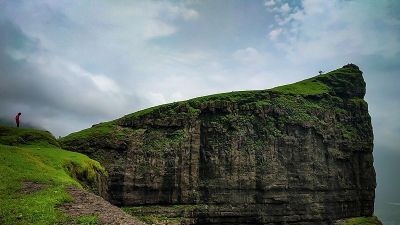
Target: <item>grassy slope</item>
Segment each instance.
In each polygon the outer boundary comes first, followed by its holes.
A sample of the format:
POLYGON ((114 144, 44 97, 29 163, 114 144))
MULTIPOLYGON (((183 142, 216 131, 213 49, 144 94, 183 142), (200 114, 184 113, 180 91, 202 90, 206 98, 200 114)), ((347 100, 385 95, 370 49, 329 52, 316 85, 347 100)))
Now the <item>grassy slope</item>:
POLYGON ((0 127, 0 224, 52 224, 70 220, 60 211, 55 208, 57 205, 73 200, 65 191, 65 185, 74 185, 80 187, 82 186, 72 177, 89 180, 95 179, 96 171, 100 171, 105 172, 98 162, 92 160, 82 154, 67 151, 60 149, 56 139, 47 132, 31 129, 17 128, 1 125, 0 127), (21 182, 30 181, 45 184, 45 188, 37 192, 28 195, 19 193, 23 186, 21 182))
MULTIPOLYGON (((350 67, 340 68, 325 74, 320 75, 304 80, 295 83, 277 87, 271 89, 265 90, 239 91, 233 92, 222 93, 199 97, 185 101, 177 102, 156 106, 138 111, 127 115, 120 119, 142 116, 156 110, 170 110, 180 105, 185 104, 191 105, 195 103, 224 102, 232 102, 257 101, 253 103, 260 105, 269 104, 262 96, 267 96, 267 100, 270 93, 276 93, 306 96, 321 95, 325 94, 328 95, 333 92, 335 88, 326 84, 328 83, 331 85, 340 84, 337 86, 347 86, 351 89, 353 84, 348 81, 361 78, 359 75, 354 73, 359 71, 357 66, 353 65, 358 69, 350 68, 353 64, 350 67), (348 78, 348 80, 344 79, 339 75, 343 75, 348 78)), ((362 99, 356 99, 362 101, 362 99)))

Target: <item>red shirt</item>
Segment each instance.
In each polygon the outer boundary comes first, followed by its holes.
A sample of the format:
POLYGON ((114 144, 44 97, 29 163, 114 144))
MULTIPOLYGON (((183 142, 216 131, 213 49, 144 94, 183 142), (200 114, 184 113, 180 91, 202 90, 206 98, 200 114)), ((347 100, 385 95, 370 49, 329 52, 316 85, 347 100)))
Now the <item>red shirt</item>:
POLYGON ((20 115, 17 114, 15 117, 16 123, 19 123, 20 121, 20 115))

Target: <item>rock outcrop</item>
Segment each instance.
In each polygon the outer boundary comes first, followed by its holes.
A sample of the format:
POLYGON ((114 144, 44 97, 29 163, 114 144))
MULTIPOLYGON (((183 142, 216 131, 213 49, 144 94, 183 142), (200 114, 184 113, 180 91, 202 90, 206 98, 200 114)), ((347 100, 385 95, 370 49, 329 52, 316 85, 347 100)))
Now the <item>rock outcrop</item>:
POLYGON ((150 215, 177 219, 174 224, 332 224, 337 220, 350 217, 369 216, 373 214, 376 182, 373 164, 373 133, 367 103, 363 100, 366 88, 362 73, 356 65, 349 64, 337 70, 296 83, 267 90, 224 93, 159 106, 140 111, 110 122, 99 124, 61 139, 62 148, 84 153, 101 162, 107 168, 109 176, 108 195, 103 197, 118 206, 142 206, 131 209, 133 214, 150 215))

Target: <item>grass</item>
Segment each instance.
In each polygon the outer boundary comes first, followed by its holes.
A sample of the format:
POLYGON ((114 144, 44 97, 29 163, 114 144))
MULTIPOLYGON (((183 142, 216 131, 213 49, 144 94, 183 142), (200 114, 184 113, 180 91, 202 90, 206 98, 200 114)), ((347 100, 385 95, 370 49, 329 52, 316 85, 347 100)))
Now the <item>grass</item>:
POLYGON ((60 147, 57 141, 49 132, 41 130, 30 129, 26 128, 18 128, 4 125, 0 125, 0 143, 7 145, 16 146, 30 145, 31 146, 54 147, 60 147))
POLYGON ((375 215, 371 217, 362 217, 352 218, 347 220, 345 225, 380 225, 382 224, 375 215))
MULTIPOLYGON (((157 113, 161 114, 168 111, 170 116, 174 111, 183 105, 187 106, 191 112, 195 113, 200 111, 195 107, 199 105, 197 104, 220 102, 236 102, 242 104, 250 103, 258 106, 271 105, 270 100, 270 94, 275 93, 308 96, 330 95, 348 89, 354 88, 354 83, 366 85, 361 76, 362 72, 358 70, 358 67, 352 64, 348 64, 342 68, 298 82, 292 84, 281 86, 266 90, 240 91, 222 93, 199 97, 184 101, 160 105, 145 109, 129 114, 119 120, 129 119, 135 117, 140 117, 152 113, 157 113)), ((330 97, 335 97, 334 94, 330 97)))
POLYGON ((5 197, 5 193, 1 191, 0 216, 0 223, 4 225, 9 224, 53 224, 58 222, 67 221, 68 217, 54 207, 65 202, 73 201, 72 199, 65 191, 64 186, 56 186, 54 187, 49 187, 35 193, 25 196, 16 192, 9 193, 5 197))
POLYGON ((98 224, 98 217, 96 216, 87 216, 89 217, 84 216, 79 218, 78 218, 75 220, 76 224, 81 225, 94 225, 98 224))
POLYGON ((114 129, 116 125, 114 125, 113 121, 109 121, 111 122, 108 122, 97 124, 89 128, 82 130, 81 131, 72 133, 65 137, 59 139, 59 141, 63 142, 67 142, 72 140, 75 141, 79 141, 83 143, 87 142, 87 140, 93 138, 93 137, 102 138, 108 138, 110 132, 114 129))
POLYGON ((82 154, 66 151, 54 146, 51 135, 47 133, 43 137, 41 132, 33 129, 25 129, 9 127, 0 124, 0 129, 2 132, 0 143, 0 224, 54 224, 65 221, 72 220, 65 215, 60 211, 56 209, 57 205, 74 200, 65 191, 66 185, 71 185, 82 187, 77 179, 93 180, 96 172, 106 173, 98 162, 92 160, 82 154), (30 194, 23 194, 18 192, 23 188, 22 182, 29 181, 44 184, 44 189, 30 194), (25 138, 24 134, 30 137, 29 142, 25 140, 21 143, 18 137, 25 138), (30 143, 33 145, 26 145, 30 143))
POLYGON ((325 74, 320 75, 301 81, 292 84, 276 87, 270 90, 286 94, 307 95, 312 95, 331 94, 337 91, 343 91, 343 88, 353 90, 355 85, 366 85, 361 76, 362 72, 354 65, 350 64, 344 67, 325 74))
POLYGON ((314 78, 307 79, 302 81, 287 85, 277 87, 270 89, 277 92, 280 92, 286 94, 290 94, 311 95, 317 95, 327 93, 325 94, 329 93, 329 87, 325 84, 319 81, 314 77, 314 78))

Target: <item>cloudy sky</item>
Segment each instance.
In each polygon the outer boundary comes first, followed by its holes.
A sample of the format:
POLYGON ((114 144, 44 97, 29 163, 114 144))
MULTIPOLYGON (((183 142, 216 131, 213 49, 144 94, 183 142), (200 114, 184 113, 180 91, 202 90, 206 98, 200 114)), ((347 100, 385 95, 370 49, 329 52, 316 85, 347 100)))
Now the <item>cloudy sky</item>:
POLYGON ((400 124, 400 16, 400 0, 329 0, 297 0, 207 1, 110 1, 38 0, 1 0, 0 6, 0 120, 4 123, 14 124, 14 115, 21 110, 21 126, 33 126, 47 129, 57 137, 89 127, 93 124, 114 119, 147 107, 215 93, 243 90, 265 89, 294 82, 317 75, 319 70, 329 71, 339 68, 348 63, 353 63, 359 66, 367 83, 367 100, 374 128, 376 160, 383 160, 384 155, 400 154, 399 144, 400 124))

